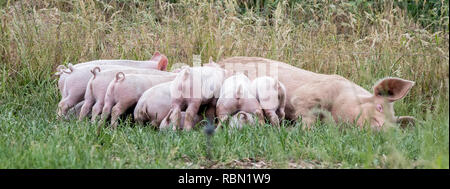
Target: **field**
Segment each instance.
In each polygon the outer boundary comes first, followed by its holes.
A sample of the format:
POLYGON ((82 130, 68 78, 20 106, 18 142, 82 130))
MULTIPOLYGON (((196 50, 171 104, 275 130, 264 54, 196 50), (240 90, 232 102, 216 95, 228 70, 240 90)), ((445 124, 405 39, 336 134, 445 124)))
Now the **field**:
POLYGON ((174 1, 43 0, 13 1, 0 1, 0 168, 444 168, 449 169, 449 32, 448 1, 350 1, 237 1, 202 1, 198 0, 174 1), (390 128, 382 132, 358 128, 350 124, 336 124, 317 123, 312 130, 302 130, 300 122, 284 122, 280 130, 269 125, 217 132, 211 137, 210 154, 208 159, 206 137, 201 127, 191 132, 158 131, 148 127, 134 126, 130 119, 123 120, 117 130, 104 129, 100 136, 96 136, 96 126, 87 121, 59 121, 56 116, 57 103, 60 99, 55 72, 58 65, 100 59, 127 59, 148 60, 157 49, 169 58, 169 65, 180 63, 192 64, 194 55, 201 55, 202 62, 207 62, 210 56, 216 61, 233 56, 260 56, 284 62, 318 73, 338 74, 371 91, 373 84, 380 79, 390 76, 416 81, 415 85, 406 97, 394 104, 396 115, 411 115, 418 119, 417 124, 411 129, 390 128))

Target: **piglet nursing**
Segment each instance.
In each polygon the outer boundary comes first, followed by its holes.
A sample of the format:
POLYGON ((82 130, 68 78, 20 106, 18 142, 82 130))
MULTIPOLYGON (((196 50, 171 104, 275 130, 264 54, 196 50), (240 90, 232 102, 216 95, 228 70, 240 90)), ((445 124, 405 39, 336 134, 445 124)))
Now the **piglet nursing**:
POLYGON ((222 84, 226 77, 227 72, 210 60, 210 63, 201 67, 187 67, 180 71, 178 76, 173 81, 170 88, 171 98, 171 110, 168 116, 170 123, 179 128, 181 127, 181 111, 186 109, 186 115, 184 119, 184 130, 191 130, 194 125, 194 117, 198 112, 201 105, 209 105, 207 112, 207 116, 213 114, 215 108, 218 95, 222 86, 222 84))
POLYGON ((106 92, 105 101, 104 107, 103 107, 101 119, 106 120, 111 113, 111 124, 114 129, 117 125, 117 121, 118 117, 122 114, 128 109, 136 104, 143 93, 148 89, 158 84, 166 82, 171 81, 176 77, 176 73, 168 73, 159 75, 139 74, 125 74, 122 72, 118 72, 114 80, 110 82, 106 92))
MULTIPOLYGON (((154 126, 163 129, 167 128, 170 124, 167 115, 169 113, 171 104, 171 98, 170 87, 172 82, 167 82, 156 85, 144 92, 139 100, 136 105, 134 112, 134 118, 138 123, 143 124, 149 122, 154 126)), ((201 117, 196 114, 194 116, 194 124, 195 124, 201 121, 201 117)), ((185 116, 185 112, 181 112, 182 120, 181 126, 184 127, 184 123, 183 119, 185 116)))
POLYGON ((229 126, 232 128, 242 129, 244 126, 245 125, 254 125, 257 123, 255 117, 254 119, 254 115, 243 111, 239 111, 239 112, 230 117, 229 122, 229 126))
POLYGON ((162 75, 173 74, 171 73, 157 70, 147 69, 137 69, 130 67, 123 67, 119 69, 109 69, 105 71, 100 71, 100 67, 97 67, 92 70, 93 77, 89 81, 87 85, 86 90, 84 97, 85 101, 81 109, 79 119, 81 120, 86 117, 92 107, 92 116, 91 120, 95 121, 97 116, 101 113, 104 105, 106 92, 109 85, 111 81, 115 78, 117 73, 121 72, 127 74, 139 74, 158 75, 162 75))
MULTIPOLYGON (((259 120, 259 123, 264 124, 264 119, 263 112, 259 103, 255 96, 251 92, 250 88, 251 86, 251 82, 248 77, 243 74, 239 73, 230 77, 225 80, 220 91, 220 96, 217 102, 216 107, 216 115, 221 123, 228 119, 229 116, 232 116, 236 113, 240 111, 253 114, 257 116, 259 120)), ((218 127, 222 126, 220 123, 218 127)))
POLYGON ((263 77, 259 77, 253 80, 251 86, 251 93, 255 96, 264 112, 264 114, 270 121, 271 125, 279 126, 280 122, 280 119, 284 119, 285 115, 284 109, 286 105, 286 90, 284 85, 280 82, 272 77, 265 76, 263 77))
POLYGON ((82 63, 74 65, 70 64, 66 67, 62 65, 58 66, 55 74, 60 76, 58 83, 58 87, 61 93, 62 99, 58 105, 58 115, 61 117, 66 116, 68 109, 72 107, 77 103, 83 100, 83 98, 87 84, 92 75, 91 70, 96 67, 98 67, 103 70, 114 69, 115 66, 124 66, 137 68, 144 69, 151 69, 166 70, 167 65, 168 61, 166 56, 156 51, 151 60, 147 61, 119 60, 99 60, 82 63))

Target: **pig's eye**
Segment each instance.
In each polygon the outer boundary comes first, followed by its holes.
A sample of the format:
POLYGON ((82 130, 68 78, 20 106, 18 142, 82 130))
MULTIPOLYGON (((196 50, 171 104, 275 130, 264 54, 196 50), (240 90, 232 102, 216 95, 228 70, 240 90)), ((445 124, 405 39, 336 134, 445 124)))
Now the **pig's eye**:
POLYGON ((381 113, 383 112, 383 108, 382 105, 378 104, 376 106, 376 110, 381 113))

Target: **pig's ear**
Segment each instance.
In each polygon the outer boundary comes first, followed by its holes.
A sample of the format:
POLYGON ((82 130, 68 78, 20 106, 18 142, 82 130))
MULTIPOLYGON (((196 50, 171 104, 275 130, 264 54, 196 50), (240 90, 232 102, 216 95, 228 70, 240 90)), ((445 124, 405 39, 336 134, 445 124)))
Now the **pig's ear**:
POLYGON ((415 83, 415 82, 398 78, 385 78, 380 81, 376 84, 375 84, 373 88, 374 94, 375 96, 379 96, 387 98, 390 102, 393 102, 402 98, 407 94, 415 83))
POLYGON ((397 118, 396 123, 400 125, 400 127, 404 129, 407 128, 409 127, 407 126, 415 126, 416 119, 414 117, 410 116, 400 116, 398 117, 397 118))
POLYGON ((151 61, 154 61, 158 63, 157 65, 157 69, 159 70, 166 71, 167 69, 168 60, 166 56, 157 51, 156 51, 153 56, 152 55, 151 61))
POLYGON ((158 61, 160 59, 161 53, 159 51, 155 51, 155 52, 151 59, 153 61, 158 61))
POLYGON ((168 60, 166 56, 162 55, 161 56, 161 57, 158 63, 158 70, 166 71, 167 70, 168 60))
POLYGON ((166 71, 167 70, 168 60, 166 56, 162 55, 161 58, 158 63, 158 70, 166 71))
POLYGON ((247 115, 248 114, 239 112, 238 114, 238 118, 242 121, 244 121, 248 119, 247 116, 247 115))

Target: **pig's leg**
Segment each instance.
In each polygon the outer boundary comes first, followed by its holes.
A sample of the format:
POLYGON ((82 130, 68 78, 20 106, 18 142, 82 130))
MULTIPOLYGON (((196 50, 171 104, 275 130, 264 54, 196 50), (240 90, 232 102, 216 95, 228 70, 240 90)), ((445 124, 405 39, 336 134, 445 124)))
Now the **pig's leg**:
POLYGON ((269 118, 271 124, 275 126, 280 127, 279 123, 279 119, 275 111, 276 110, 269 110, 265 109, 264 112, 265 116, 269 118))
POLYGON ((92 106, 95 102, 95 101, 92 96, 87 93, 88 92, 87 90, 85 97, 84 103, 82 107, 81 106, 80 116, 79 114, 79 118, 80 122, 82 120, 90 113, 92 106))
POLYGON ((311 109, 311 108, 304 107, 300 106, 295 112, 296 112, 295 114, 297 118, 300 116, 302 117, 302 122, 303 124, 302 129, 310 129, 312 125, 316 122, 317 118, 313 113, 311 109))
POLYGON ((81 108, 84 103, 84 101, 81 101, 72 108, 68 110, 68 116, 71 115, 75 116, 73 117, 78 117, 80 114, 81 108))
POLYGON ((75 113, 75 115, 78 117, 80 114, 82 105, 84 104, 84 100, 80 102, 74 107, 75 113))
POLYGON ((265 121, 263 113, 261 110, 257 110, 255 113, 258 119, 258 121, 260 125, 264 125, 265 123, 265 121))
POLYGON ((283 109, 279 108, 276 112, 280 119, 280 120, 285 119, 285 112, 283 107, 283 109))
MULTIPOLYGON (((166 116, 160 123, 159 125, 159 129, 162 130, 166 129, 170 124, 170 120, 169 120, 171 115, 173 111, 173 109, 171 109, 166 116)), ((158 125, 154 125, 157 127, 158 127, 158 125)), ((156 120, 156 119, 152 121, 152 122, 156 120)))
POLYGON ((111 125, 113 129, 115 129, 117 128, 118 120, 119 116, 123 114, 127 109, 127 107, 120 103, 118 103, 112 108, 111 119, 111 125))
POLYGON ((184 125, 184 130, 188 131, 192 129, 194 125, 194 120, 195 116, 198 112, 201 104, 201 100, 199 100, 195 99, 197 100, 192 100, 188 105, 187 109, 186 109, 184 125))
POLYGON ((219 98, 216 103, 216 114, 219 121, 218 126, 217 124, 216 130, 219 130, 227 119, 228 119, 230 114, 234 114, 233 113, 238 111, 238 105, 239 101, 235 99, 223 98, 219 98))
POLYGON ((66 116, 69 109, 74 106, 80 101, 69 94, 68 96, 60 101, 58 105, 58 115, 61 119, 62 118, 66 116))
POLYGON ((280 119, 285 119, 285 113, 287 97, 286 94, 286 90, 284 86, 281 82, 278 82, 278 92, 279 106, 277 110, 277 113, 280 119))
POLYGON ((315 115, 310 112, 305 114, 300 114, 300 115, 296 117, 299 118, 297 117, 301 116, 301 122, 303 123, 302 128, 303 129, 310 129, 312 125, 316 122, 317 118, 315 115))
POLYGON ((176 130, 177 128, 181 128, 181 107, 179 103, 175 103, 177 104, 173 104, 171 109, 168 115, 167 115, 169 119, 173 126, 173 130, 176 130))
POLYGON ((308 129, 308 131, 315 122, 316 120, 317 119, 313 116, 303 116, 302 119, 303 126, 302 129, 308 129))
POLYGON ((144 111, 146 111, 146 107, 145 106, 138 103, 135 108, 133 115, 134 115, 134 119, 138 124, 143 125, 145 125, 143 124, 150 119, 148 117, 144 111))
POLYGON ((101 122, 102 122, 106 121, 109 117, 111 113, 112 108, 114 105, 114 101, 110 100, 111 99, 106 99, 105 102, 105 104, 102 111, 101 118, 101 122))
POLYGON ((92 109, 92 113, 91 122, 95 122, 97 118, 98 115, 102 112, 103 102, 97 101, 93 107, 92 109))

